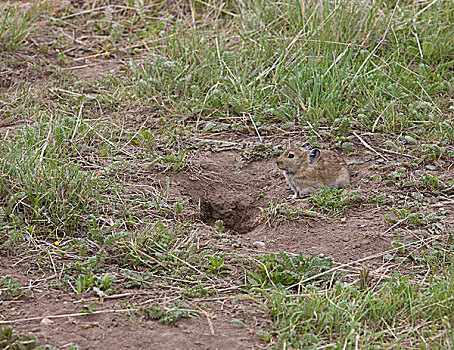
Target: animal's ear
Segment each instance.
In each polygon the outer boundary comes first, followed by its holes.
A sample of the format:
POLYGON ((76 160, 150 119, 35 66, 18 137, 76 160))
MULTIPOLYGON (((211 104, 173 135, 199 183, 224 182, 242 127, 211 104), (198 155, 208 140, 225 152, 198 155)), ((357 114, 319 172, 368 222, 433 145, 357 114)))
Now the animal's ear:
POLYGON ((311 150, 311 147, 309 142, 307 142, 303 144, 302 147, 304 149, 309 150, 307 151, 311 150))
POLYGON ((320 149, 316 148, 311 150, 310 151, 308 155, 309 159, 309 163, 312 164, 313 164, 317 163, 320 158, 321 154, 321 153, 320 149))

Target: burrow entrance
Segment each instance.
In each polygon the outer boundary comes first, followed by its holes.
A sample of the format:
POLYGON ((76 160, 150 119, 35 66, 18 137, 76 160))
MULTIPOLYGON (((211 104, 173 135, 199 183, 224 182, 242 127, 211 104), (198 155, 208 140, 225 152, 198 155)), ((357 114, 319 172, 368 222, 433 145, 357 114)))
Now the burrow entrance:
MULTIPOLYGON (((194 204, 200 207, 200 219, 212 227, 217 221, 222 219, 223 227, 232 232, 242 234, 250 232, 258 225, 258 218, 260 214, 260 208, 268 207, 271 199, 276 198, 276 193, 270 189, 276 187, 271 184, 280 180, 274 178, 275 166, 270 160, 263 160, 248 163, 239 168, 235 165, 238 154, 232 153, 225 153, 211 154, 209 158, 204 159, 196 165, 200 170, 199 174, 180 178, 179 185, 184 187, 184 194, 190 196, 194 204)), ((279 185, 278 188, 286 188, 279 185)))
POLYGON ((260 211, 260 208, 249 205, 246 205, 240 201, 219 203, 208 197, 206 197, 201 199, 201 219, 210 226, 215 226, 217 220, 221 220, 225 228, 230 231, 241 234, 247 233, 252 231, 257 222, 256 218, 260 211))
POLYGON ((232 180, 219 182, 218 180, 208 179, 204 178, 184 183, 185 191, 191 198, 193 203, 200 208, 200 219, 207 224, 211 226, 215 226, 217 221, 221 220, 222 224, 225 229, 234 233, 244 234, 252 231, 257 224, 257 218, 260 213, 260 207, 264 207, 264 201, 253 194, 254 190, 245 185, 232 180))

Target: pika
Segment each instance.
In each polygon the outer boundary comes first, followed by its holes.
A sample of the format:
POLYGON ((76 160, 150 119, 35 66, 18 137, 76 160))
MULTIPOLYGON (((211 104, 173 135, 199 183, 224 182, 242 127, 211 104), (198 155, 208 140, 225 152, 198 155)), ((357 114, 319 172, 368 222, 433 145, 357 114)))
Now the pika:
POLYGON ((283 154, 279 156, 276 162, 278 168, 283 171, 287 181, 294 192, 293 198, 301 198, 315 191, 322 186, 326 186, 330 188, 342 188, 350 184, 350 173, 345 161, 339 158, 335 152, 327 150, 321 150, 317 148, 312 149, 309 143, 305 143, 302 148, 292 148, 285 150, 283 154))

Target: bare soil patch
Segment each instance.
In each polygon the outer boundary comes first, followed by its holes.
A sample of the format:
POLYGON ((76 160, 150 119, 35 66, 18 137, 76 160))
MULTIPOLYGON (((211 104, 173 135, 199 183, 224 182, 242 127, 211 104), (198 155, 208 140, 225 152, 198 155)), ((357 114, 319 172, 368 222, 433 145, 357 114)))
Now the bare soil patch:
POLYGON ((126 291, 125 296, 101 302, 96 301, 92 294, 83 294, 77 295, 61 289, 53 274, 33 276, 33 274, 22 271, 20 261, 13 257, 9 257, 0 251, 1 257, 0 265, 1 277, 13 276, 15 280, 30 288, 34 292, 28 297, 23 297, 13 300, 2 300, 0 295, 0 321, 16 319, 39 318, 13 324, 14 330, 25 334, 32 332, 38 339, 40 344, 50 344, 61 350, 71 345, 78 345, 82 349, 178 349, 182 348, 193 349, 251 349, 260 347, 260 342, 255 334, 258 320, 248 306, 242 303, 233 304, 223 301, 206 301, 201 316, 183 319, 172 325, 167 325, 151 320, 132 316, 126 312, 116 312, 80 315, 88 306, 103 310, 120 310, 125 309, 126 302, 132 302, 136 305, 147 305, 151 299, 139 294, 128 296, 126 291), (47 319, 48 324, 43 323, 41 319, 47 319), (60 316, 59 318, 46 318, 60 316), (231 321, 239 321, 239 324, 231 321))
MULTIPOLYGON (((409 188, 407 192, 396 191, 393 183, 383 181, 378 170, 371 165, 390 166, 384 173, 391 173, 405 162, 414 159, 396 155, 388 156, 388 160, 384 161, 366 149, 351 156, 342 155, 351 163, 352 184, 347 191, 359 191, 362 197, 361 202, 337 216, 326 215, 275 222, 264 222, 261 217, 261 208, 266 208, 272 203, 285 203, 287 197, 292 193, 283 176, 277 171, 274 157, 255 161, 244 161, 240 151, 211 152, 199 153, 191 161, 190 172, 168 175, 175 196, 187 199, 200 209, 200 219, 209 226, 215 226, 216 220, 222 220, 231 237, 229 241, 247 252, 276 253, 280 250, 296 254, 326 256, 332 257, 335 263, 374 269, 380 266, 389 264, 390 256, 399 255, 393 243, 397 241, 403 244, 417 240, 412 230, 405 230, 405 225, 394 225, 385 220, 385 215, 393 216, 390 206, 398 204, 405 206, 411 201, 411 196, 417 194, 417 190, 409 188), (392 204, 384 205, 374 202, 373 198, 378 195, 394 198, 392 204), (397 238, 393 233, 392 228, 404 227, 397 238), (253 242, 263 242, 265 245, 256 246, 253 242)), ((437 213, 440 208, 452 210, 454 207, 447 194, 443 200, 443 196, 426 199, 435 205, 423 209, 426 215, 430 212, 437 213)), ((303 210, 320 210, 308 199, 290 200, 290 205, 303 210)), ((442 179, 449 178, 453 168, 447 164, 433 173, 442 179)), ((419 170, 424 171, 430 162, 420 163, 419 170)), ((393 268, 409 268, 408 264, 396 264, 393 268)), ((228 244, 223 249, 228 251, 240 248, 229 248, 228 244)), ((451 226, 451 215, 445 224, 451 226)), ((409 178, 414 179, 415 175, 411 173, 409 178)), ((445 226, 445 233, 450 228, 445 226)))
MULTIPOLYGON (((174 189, 180 196, 189 197, 193 204, 199 206, 201 215, 200 219, 210 226, 214 226, 217 220, 222 220, 226 228, 234 237, 253 249, 252 243, 258 241, 265 243, 267 252, 275 252, 282 250, 293 253, 302 253, 308 256, 313 255, 331 256, 340 263, 346 263, 391 249, 390 240, 384 237, 377 236, 376 232, 384 231, 386 226, 379 212, 373 212, 370 207, 362 209, 360 213, 355 209, 349 209, 339 217, 320 216, 315 218, 282 221, 278 223, 264 223, 260 218, 262 208, 266 208, 273 202, 283 202, 292 193, 281 174, 276 169, 273 158, 263 159, 258 161, 244 162, 240 152, 231 151, 219 153, 206 152, 193 160, 191 169, 198 169, 198 171, 184 174, 168 175, 174 189)), ((357 174, 371 165, 367 163, 351 166, 353 175, 351 190, 361 190, 367 197, 367 191, 361 189, 362 183, 357 174)), ((315 210, 314 206, 307 198, 289 201, 292 206, 306 210, 315 210)))

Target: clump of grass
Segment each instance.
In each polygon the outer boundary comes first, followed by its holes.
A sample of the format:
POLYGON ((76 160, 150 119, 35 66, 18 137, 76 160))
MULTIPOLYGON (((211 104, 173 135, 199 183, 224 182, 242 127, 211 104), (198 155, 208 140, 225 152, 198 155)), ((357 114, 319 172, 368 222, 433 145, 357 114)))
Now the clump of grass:
POLYGON ((14 53, 22 47, 27 36, 31 32, 34 19, 36 18, 36 8, 32 7, 30 9, 26 9, 26 5, 11 4, 7 3, 0 10, 0 52, 5 51, 5 52, 14 53))
POLYGON ((153 304, 148 307, 143 307, 138 310, 138 314, 141 315, 147 319, 157 320, 162 323, 167 324, 172 324, 179 320, 183 318, 188 318, 192 315, 197 315, 198 311, 191 309, 186 303, 182 302, 177 302, 176 304, 172 304, 165 307, 161 305, 157 304, 153 304))
POLYGON ((68 162, 69 153, 67 147, 66 139, 59 135, 65 125, 38 122, 35 126, 25 128, 11 139, 1 141, 0 146, 3 156, 0 161, 1 174, 0 179, 0 199, 6 206, 4 217, 16 216, 29 225, 36 225, 42 229, 46 228, 47 232, 58 231, 72 234, 80 227, 84 217, 92 213, 93 201, 99 197, 100 181, 95 181, 95 174, 83 171, 80 165, 68 162))
POLYGON ((321 274, 325 271, 328 271, 332 266, 332 258, 321 258, 314 256, 306 258, 301 253, 295 256, 289 256, 285 251, 280 251, 279 256, 275 254, 264 255, 254 262, 255 270, 248 270, 249 280, 250 284, 255 287, 258 286, 265 288, 270 287, 278 288, 284 286, 289 286, 296 285, 306 278, 321 274))
POLYGON ((106 78, 98 87, 100 101, 106 99, 106 88, 119 101, 137 98, 146 103, 153 103, 159 115, 168 119, 181 121, 190 115, 201 132, 214 131, 213 124, 226 131, 232 125, 236 130, 270 132, 269 122, 310 124, 315 133, 320 126, 328 126, 335 135, 347 136, 353 126, 361 126, 367 130, 391 132, 412 129, 415 135, 424 139, 440 139, 440 129, 444 142, 450 143, 449 131, 453 128, 443 117, 441 104, 449 104, 443 96, 452 88, 449 66, 453 56, 452 49, 444 47, 439 43, 448 42, 454 36, 448 24, 452 14, 449 1, 440 1, 426 9, 420 3, 416 6, 400 3, 390 6, 388 2, 382 0, 373 4, 342 1, 333 6, 325 1, 320 2, 310 1, 303 6, 298 1, 290 0, 268 6, 257 0, 245 6, 238 4, 233 5, 233 21, 218 21, 218 29, 226 34, 210 36, 201 30, 186 31, 178 20, 173 28, 168 27, 162 45, 156 46, 156 56, 151 60, 131 62, 127 79, 106 78), (408 44, 409 38, 415 41, 410 51, 408 44), (233 36, 241 37, 240 41, 228 40, 233 36))
POLYGON ((356 206, 362 197, 360 192, 354 191, 349 192, 342 189, 331 189, 327 187, 323 186, 317 191, 312 193, 309 198, 314 204, 324 212, 332 215, 336 215, 340 214, 350 207, 356 206))
POLYGON ((275 222, 279 222, 291 220, 300 220, 306 218, 313 218, 317 217, 317 212, 300 208, 292 205, 286 202, 282 203, 276 202, 271 201, 267 208, 261 208, 260 221, 267 223, 271 225, 275 222))
POLYGON ((430 190, 436 193, 437 193, 447 188, 448 186, 443 183, 436 174, 432 175, 428 174, 422 174, 420 178, 418 179, 416 183, 419 188, 426 189, 430 190))
POLYGON ((409 346, 413 348, 422 347, 429 343, 441 348, 449 348, 453 345, 452 326, 449 320, 454 310, 448 295, 454 291, 454 286, 451 278, 436 278, 426 285, 419 285, 413 282, 407 276, 395 275, 381 286, 376 285, 364 290, 358 286, 336 282, 333 287, 325 290, 321 293, 319 289, 309 287, 293 296, 290 289, 284 290, 256 289, 255 293, 262 296, 266 301, 258 306, 269 313, 273 322, 270 332, 276 339, 275 348, 317 348, 330 345, 335 348, 350 347, 366 348, 396 347, 409 346), (431 331, 427 331, 422 334, 412 325, 416 324, 431 324, 431 331), (390 336, 389 329, 398 332, 398 336, 390 336), (429 340, 430 334, 437 336, 429 340))

